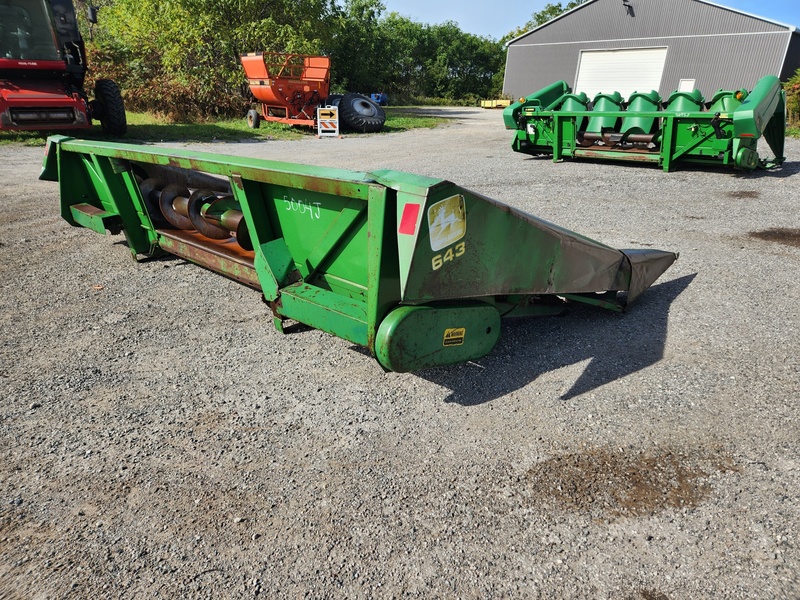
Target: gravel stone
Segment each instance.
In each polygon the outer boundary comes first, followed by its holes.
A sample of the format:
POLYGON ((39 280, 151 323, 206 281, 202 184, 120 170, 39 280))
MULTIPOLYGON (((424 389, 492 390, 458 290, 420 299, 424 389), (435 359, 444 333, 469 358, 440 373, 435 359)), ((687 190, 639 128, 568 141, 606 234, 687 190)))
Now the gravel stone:
POLYGON ((680 259, 623 316, 580 306, 564 317, 505 321, 499 345, 481 361, 411 374, 385 373, 368 355, 348 342, 306 327, 277 333, 259 293, 176 258, 134 263, 121 236, 101 236, 61 220, 57 184, 37 180, 43 149, 0 145, 0 585, 0 599, 49 598, 391 597, 680 599, 800 597, 800 359, 799 140, 787 140, 787 162, 777 171, 744 173, 721 169, 682 168, 670 173, 643 166, 534 158, 514 153, 499 110, 435 109, 453 118, 448 126, 397 134, 247 143, 162 145, 356 170, 395 169, 444 178, 617 248, 651 247, 681 252, 680 259))

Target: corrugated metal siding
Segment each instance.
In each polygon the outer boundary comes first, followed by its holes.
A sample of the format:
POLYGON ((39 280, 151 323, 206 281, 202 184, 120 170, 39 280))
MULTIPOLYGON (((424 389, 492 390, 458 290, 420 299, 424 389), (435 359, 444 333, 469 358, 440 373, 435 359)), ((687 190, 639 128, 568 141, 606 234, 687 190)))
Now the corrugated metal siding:
POLYGON ((635 16, 627 16, 621 0, 593 0, 570 14, 509 44, 504 91, 514 97, 527 95, 557 80, 565 80, 570 86, 574 85, 580 50, 595 50, 668 46, 667 59, 659 93, 666 95, 677 88, 680 78, 694 78, 703 94, 709 98, 718 89, 750 88, 761 77, 767 74, 780 75, 791 33, 786 27, 708 4, 699 0, 630 0, 635 16))
POLYGON ((742 38, 738 37, 725 37, 683 38, 670 41, 665 69, 660 90, 662 96, 676 89, 681 78, 695 78, 698 89, 708 98, 719 89, 751 89, 760 78, 768 74, 779 75, 788 37, 785 33, 781 35, 762 35, 742 38))
POLYGON ((538 47, 534 50, 528 47, 516 47, 512 46, 508 47, 504 86, 504 92, 516 99, 530 94, 556 81, 565 80, 572 87, 574 83, 581 46, 576 44, 567 46, 546 46, 538 47))
POLYGON ((629 16, 620 0, 593 0, 562 18, 556 20, 513 42, 515 46, 532 42, 536 44, 586 40, 604 40, 720 34, 787 31, 785 27, 763 20, 708 4, 698 0, 630 0, 634 16, 629 16))

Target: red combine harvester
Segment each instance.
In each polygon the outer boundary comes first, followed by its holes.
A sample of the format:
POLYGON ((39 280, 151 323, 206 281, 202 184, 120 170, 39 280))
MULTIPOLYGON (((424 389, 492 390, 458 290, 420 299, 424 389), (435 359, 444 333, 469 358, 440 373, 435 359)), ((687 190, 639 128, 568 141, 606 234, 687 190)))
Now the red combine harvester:
MULTIPOLYGON (((60 130, 89 128, 93 119, 99 120, 104 131, 113 135, 125 134, 127 127, 124 105, 119 88, 113 81, 106 79, 97 80, 94 91, 94 99, 90 101, 84 90, 86 63, 84 42, 77 25, 75 9, 72 0, 0 0, 0 130, 60 130)), ((97 8, 91 7, 89 11, 89 21, 95 24, 97 8)))
POLYGON ((261 120, 313 127, 317 127, 316 112, 318 107, 334 106, 338 108, 339 118, 345 129, 367 133, 379 132, 385 121, 385 112, 379 104, 360 94, 329 95, 331 58, 324 56, 258 52, 241 55, 241 60, 251 92, 257 101, 246 116, 250 128, 257 128, 261 120))

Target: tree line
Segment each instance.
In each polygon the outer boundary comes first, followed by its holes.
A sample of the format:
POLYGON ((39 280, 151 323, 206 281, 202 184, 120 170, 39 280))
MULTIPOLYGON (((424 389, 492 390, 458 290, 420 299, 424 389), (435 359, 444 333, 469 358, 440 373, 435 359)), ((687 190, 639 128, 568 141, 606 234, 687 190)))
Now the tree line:
MULTIPOLYGON (((332 59, 331 92, 386 93, 395 104, 431 99, 464 103, 501 94, 505 59, 504 41, 463 32, 454 22, 423 24, 387 10, 380 0, 113 0, 100 10, 99 21, 86 41, 93 77, 110 78, 120 83, 128 110, 159 112, 177 119, 208 118, 243 115, 250 100, 249 92, 239 58, 241 53, 257 51, 330 55, 332 59)), ((76 0, 79 10, 85 8, 86 0, 76 0)))
MULTIPOLYGON (((255 51, 324 54, 332 57, 331 92, 388 93, 393 103, 417 103, 432 99, 453 103, 472 103, 479 98, 498 98, 502 92, 506 42, 582 4, 587 0, 549 3, 518 28, 497 40, 464 32, 453 21, 434 25, 419 23, 395 13, 388 13, 380 0, 111 0, 101 8, 99 22, 87 37, 91 77, 113 79, 121 85, 128 110, 157 112, 178 120, 243 115, 251 99, 238 55, 255 51)), ((797 122, 800 114, 800 71, 785 84, 790 121, 797 122)), ((88 0, 75 0, 78 10, 85 13, 88 0)))

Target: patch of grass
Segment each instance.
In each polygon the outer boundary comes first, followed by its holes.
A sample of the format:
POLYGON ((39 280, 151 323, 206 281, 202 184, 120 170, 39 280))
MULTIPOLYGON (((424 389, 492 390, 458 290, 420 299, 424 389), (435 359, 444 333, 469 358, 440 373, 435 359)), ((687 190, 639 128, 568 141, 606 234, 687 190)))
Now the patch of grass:
POLYGON ((253 141, 279 139, 299 139, 304 136, 300 129, 278 123, 262 122, 258 129, 248 128, 245 118, 195 123, 171 123, 147 113, 128 113, 128 132, 125 137, 127 141, 154 142, 224 142, 253 141))
MULTIPOLYGON (((128 132, 122 140, 105 135, 98 124, 90 129, 60 131, 64 135, 72 135, 79 138, 105 140, 114 139, 121 141, 147 143, 172 142, 192 142, 199 143, 222 142, 237 142, 271 140, 294 140, 315 135, 316 131, 312 128, 298 127, 262 121, 259 129, 250 129, 244 118, 194 123, 172 123, 154 114, 127 112, 128 132)), ((432 128, 446 121, 443 117, 415 116, 407 110, 390 108, 386 111, 387 119, 382 133, 395 133, 418 128, 432 128)), ((0 144, 12 144, 16 143, 28 146, 37 146, 44 145, 48 132, 0 132, 0 144)))
POLYGON ((796 126, 791 126, 787 127, 786 132, 786 137, 796 138, 800 138, 800 125, 796 126))
POLYGON ((434 128, 446 122, 446 118, 423 115, 417 115, 403 107, 396 108, 385 108, 387 119, 381 133, 392 133, 405 131, 420 128, 434 128))
POLYGON ((21 144, 27 146, 43 146, 45 142, 47 134, 40 132, 0 132, 0 145, 21 144))

